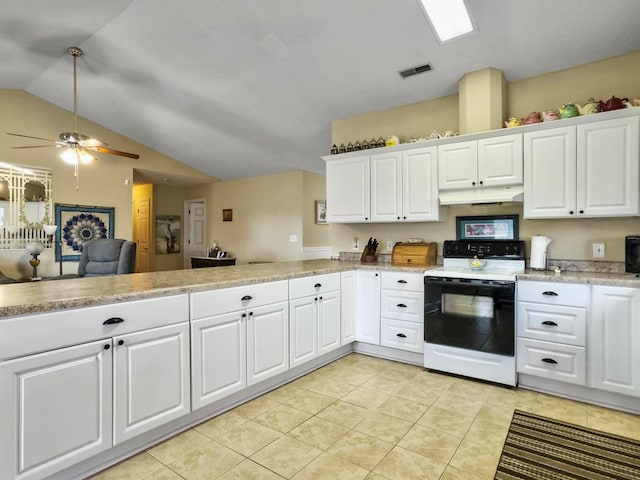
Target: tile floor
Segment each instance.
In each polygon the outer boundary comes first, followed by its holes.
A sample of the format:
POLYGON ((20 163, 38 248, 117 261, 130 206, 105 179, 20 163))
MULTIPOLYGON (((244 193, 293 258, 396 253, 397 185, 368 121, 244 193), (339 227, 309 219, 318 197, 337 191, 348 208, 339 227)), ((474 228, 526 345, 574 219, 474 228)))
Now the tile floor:
POLYGON ((422 368, 357 354, 352 354, 318 370, 180 434, 94 476, 90 480, 188 480, 275 479, 460 480, 492 479, 497 465, 512 413, 515 408, 630 437, 640 439, 640 416, 615 411, 520 389, 510 389, 426 371, 422 368))

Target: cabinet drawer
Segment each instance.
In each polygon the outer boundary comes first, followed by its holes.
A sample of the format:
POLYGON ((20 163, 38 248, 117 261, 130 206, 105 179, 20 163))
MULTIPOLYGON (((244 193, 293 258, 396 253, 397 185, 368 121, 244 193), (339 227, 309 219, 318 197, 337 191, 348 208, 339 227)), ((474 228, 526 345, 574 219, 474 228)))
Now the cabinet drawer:
POLYGON ((424 294, 413 292, 400 292, 393 290, 382 289, 381 294, 381 316, 383 317, 420 323, 424 322, 423 314, 424 308, 424 294))
POLYGON ((180 295, 74 309, 17 317, 0 319, 0 360, 17 357, 83 343, 147 329, 188 321, 189 315, 188 294, 180 295), (112 319, 123 319, 119 323, 104 324, 105 320, 112 319))
POLYGON ((381 287, 384 289, 393 289, 403 291, 424 292, 424 273, 390 272, 382 272, 381 279, 381 287))
POLYGON ((574 345, 579 346, 586 346, 586 309, 579 307, 570 307, 559 305, 551 305, 539 303, 523 302, 518 302, 517 313, 517 328, 518 336, 528 338, 574 345))
POLYGON ((517 281, 517 289, 518 301, 536 302, 557 305, 561 305, 583 307, 587 307, 589 302, 589 289, 588 285, 572 284, 549 282, 527 281, 517 281))
POLYGON ((424 330, 423 323, 406 322, 392 319, 381 318, 381 345, 393 348, 419 353, 423 353, 424 339, 424 330))
POLYGON ((219 314, 246 309, 288 300, 288 280, 281 281, 249 285, 202 292, 191 293, 191 319, 197 319, 219 314))
POLYGON ((527 339, 517 338, 517 372, 579 385, 586 385, 586 349, 582 347, 527 339))
POLYGON ((317 275, 306 277, 291 279, 289 282, 289 298, 291 299, 304 297, 320 293, 323 293, 340 289, 340 273, 333 273, 331 274, 317 275))

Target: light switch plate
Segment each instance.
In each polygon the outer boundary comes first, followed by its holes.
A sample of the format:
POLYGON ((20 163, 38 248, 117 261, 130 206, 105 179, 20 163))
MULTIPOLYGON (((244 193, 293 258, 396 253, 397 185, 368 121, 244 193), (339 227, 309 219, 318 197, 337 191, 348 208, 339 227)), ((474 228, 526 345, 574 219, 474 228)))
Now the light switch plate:
POLYGON ((605 257, 605 244, 603 243, 593 243, 593 258, 601 258, 605 257))

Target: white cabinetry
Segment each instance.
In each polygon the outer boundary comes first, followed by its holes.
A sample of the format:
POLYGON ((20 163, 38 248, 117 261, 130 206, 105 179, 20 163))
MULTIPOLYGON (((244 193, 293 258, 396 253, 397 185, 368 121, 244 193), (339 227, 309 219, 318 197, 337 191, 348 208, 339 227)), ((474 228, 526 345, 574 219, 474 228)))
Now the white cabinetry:
POLYGON ((424 221, 439 221, 440 213, 437 184, 437 148, 433 146, 379 154, 371 155, 371 222, 424 221))
POLYGON ((589 289, 588 285, 567 284, 551 282, 519 281, 517 286, 518 292, 517 317, 517 372, 580 385, 586 385, 586 371, 587 353, 586 349, 587 311, 589 300, 589 289))
POLYGON ((492 187, 523 184, 522 137, 521 133, 482 139, 444 144, 438 146, 438 186, 440 190, 465 189, 477 187, 492 187))
POLYGON ((370 217, 370 170, 369 155, 357 157, 327 161, 326 169, 327 222, 332 223, 349 223, 368 222, 370 217))
POLYGON ((190 392, 189 327, 188 322, 178 324, 114 337, 113 369, 114 377, 113 385, 114 391, 114 445, 191 412, 190 392))
POLYGON ((588 337, 589 359, 589 386, 595 388, 637 397, 640 397, 640 289, 610 286, 592 286, 592 306, 588 337))
POLYGON ((356 300, 357 296, 356 271, 341 272, 341 345, 345 345, 355 341, 356 318, 357 312, 356 308, 357 306, 356 300))
POLYGON ((341 325, 340 318, 341 314, 340 295, 340 274, 336 273, 292 279, 289 283, 290 294, 289 312, 290 362, 291 367, 302 364, 318 356, 339 348, 341 344, 341 325))
POLYGON ((379 345, 380 343, 380 292, 381 280, 379 271, 371 270, 358 270, 356 282, 357 293, 356 318, 356 331, 355 338, 357 341, 379 345))
POLYGON ((640 215, 639 187, 639 146, 640 140, 638 116, 632 116, 524 133, 525 192, 524 201, 524 218, 610 217, 640 215))
POLYGON ((381 277, 381 298, 380 345, 419 353, 423 353, 424 337, 424 278, 422 274, 402 272, 384 272, 381 277))
POLYGON ((194 410, 227 396, 257 382, 287 370, 289 366, 288 285, 287 280, 275 282, 201 292, 191 294, 191 319, 192 401, 194 410))
POLYGON ((127 439, 190 412, 188 361, 188 295, 179 295, 168 297, 10 318, 0 320, 0 396, 3 400, 0 420, 0 478, 42 479, 127 439), (48 332, 36 336, 32 332, 48 332))

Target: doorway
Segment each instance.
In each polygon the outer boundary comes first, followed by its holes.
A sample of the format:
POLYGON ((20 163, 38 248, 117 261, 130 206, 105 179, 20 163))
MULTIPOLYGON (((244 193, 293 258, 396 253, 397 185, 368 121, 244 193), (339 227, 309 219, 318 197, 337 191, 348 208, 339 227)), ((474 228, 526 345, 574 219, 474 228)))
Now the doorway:
POLYGON ((147 272, 151 271, 152 259, 151 257, 152 253, 150 246, 152 235, 151 229, 152 225, 151 221, 152 217, 153 201, 153 184, 144 184, 142 185, 134 185, 133 190, 133 241, 137 242, 136 257, 136 272, 147 272))
POLYGON ((206 227, 206 199, 192 199, 185 201, 184 212, 185 223, 184 242, 184 269, 191 268, 191 257, 207 256, 206 227))

